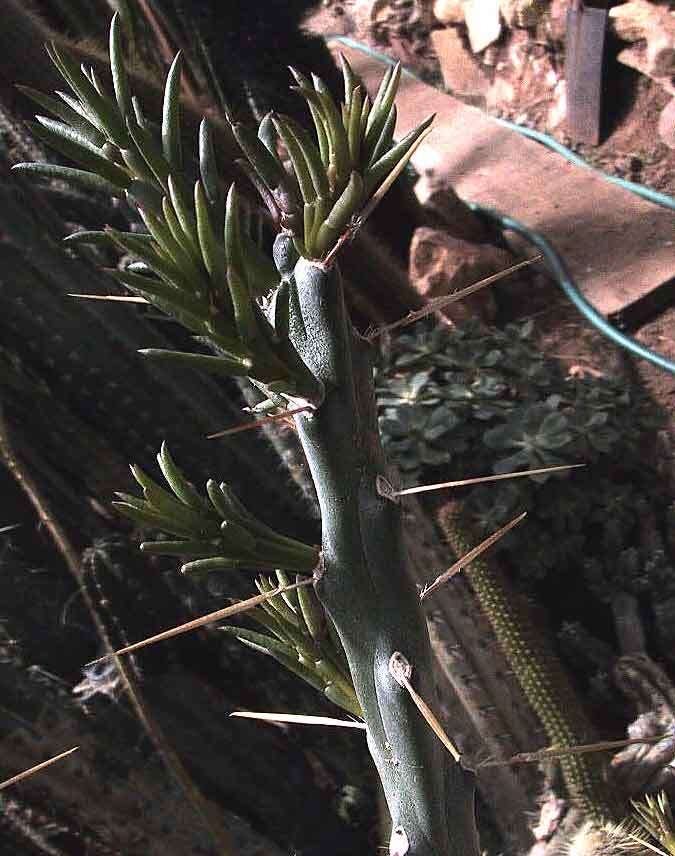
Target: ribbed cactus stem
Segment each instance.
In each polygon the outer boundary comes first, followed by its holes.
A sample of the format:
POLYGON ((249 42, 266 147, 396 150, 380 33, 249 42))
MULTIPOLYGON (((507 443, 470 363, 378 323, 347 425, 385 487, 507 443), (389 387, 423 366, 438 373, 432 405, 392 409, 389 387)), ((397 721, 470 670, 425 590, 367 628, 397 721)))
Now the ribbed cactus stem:
MULTIPOLYGON (((593 729, 561 664, 544 637, 533 625, 531 617, 512 591, 504 577, 495 571, 488 560, 480 557, 471 562, 464 572, 529 703, 541 721, 551 746, 570 747, 593 742, 593 729)), ((589 819, 600 824, 614 819, 615 812, 608 786, 603 782, 598 757, 593 754, 576 754, 562 757, 559 761, 569 798, 589 819)), ((474 545, 466 535, 457 504, 449 503, 440 512, 439 519, 449 544, 458 557, 467 553, 474 545)))
MULTIPOLYGON (((370 346, 353 331, 345 310, 342 283, 337 266, 328 270, 301 258, 289 280, 294 290, 290 313, 291 340, 302 358, 325 387, 325 399, 313 413, 294 417, 317 491, 322 514, 322 567, 315 591, 336 627, 345 651, 358 698, 366 722, 368 745, 383 785, 394 829, 390 850, 417 856, 478 856, 478 847, 474 821, 474 778, 449 756, 417 710, 405 689, 389 673, 391 654, 399 650, 413 666, 412 682, 421 696, 434 705, 431 649, 416 590, 407 573, 400 506, 378 494, 377 477, 387 475, 379 439, 372 385, 370 346)), ((278 264, 282 248, 280 238, 275 253, 278 264)))

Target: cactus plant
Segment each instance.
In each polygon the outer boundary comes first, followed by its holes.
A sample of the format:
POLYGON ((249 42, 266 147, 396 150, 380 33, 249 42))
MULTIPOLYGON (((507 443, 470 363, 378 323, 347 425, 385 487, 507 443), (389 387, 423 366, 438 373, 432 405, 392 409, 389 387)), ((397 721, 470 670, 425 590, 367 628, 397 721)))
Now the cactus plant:
POLYGON ((279 231, 271 259, 243 229, 236 188, 223 194, 207 123, 201 125, 197 168, 182 152, 179 113, 180 57, 175 59, 167 79, 161 124, 154 124, 132 93, 122 58, 119 16, 114 17, 110 32, 111 93, 92 68, 78 66, 67 53, 52 45, 49 55, 72 91, 59 101, 36 94, 35 99, 58 118, 38 117, 34 133, 78 167, 21 163, 17 169, 37 176, 60 177, 124 199, 142 218, 144 232, 82 232, 72 237, 72 244, 110 242, 135 260, 115 276, 131 292, 183 324, 203 347, 200 353, 148 350, 147 358, 219 375, 247 376, 266 396, 259 409, 276 412, 293 407, 296 427, 312 473, 322 513, 321 552, 270 530, 249 513, 224 484, 208 483, 208 501, 193 488, 163 449, 159 461, 171 493, 135 466, 133 471, 145 497, 122 496, 121 510, 139 523, 174 534, 179 540, 148 543, 144 549, 190 557, 183 570, 271 569, 314 576, 317 602, 278 599, 258 620, 270 626, 277 642, 240 630, 239 637, 277 657, 365 720, 370 751, 382 781, 393 824, 389 852, 423 856, 478 853, 473 810, 473 775, 451 758, 417 710, 407 687, 433 701, 430 645, 417 594, 406 573, 399 504, 380 488, 387 471, 379 439, 372 383, 372 347, 350 326, 338 262, 339 250, 377 203, 430 124, 431 118, 396 142, 393 137, 399 68, 388 70, 372 102, 344 61, 345 103, 338 107, 322 81, 293 71, 299 94, 306 100, 314 123, 315 138, 289 117, 269 113, 255 130, 227 116, 244 157, 244 169, 258 189, 279 231), (316 618, 322 611, 335 632, 328 643, 316 618), (390 667, 395 654, 408 667, 404 680, 390 667))

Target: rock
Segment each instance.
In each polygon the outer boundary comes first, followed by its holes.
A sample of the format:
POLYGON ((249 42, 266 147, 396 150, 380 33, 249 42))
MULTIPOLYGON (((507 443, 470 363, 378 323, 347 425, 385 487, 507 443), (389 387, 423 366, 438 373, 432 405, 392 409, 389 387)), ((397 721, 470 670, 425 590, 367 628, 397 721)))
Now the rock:
POLYGON ((661 139, 670 149, 675 149, 675 98, 673 98, 661 113, 658 125, 658 132, 661 139))
POLYGON ((620 38, 626 41, 633 42, 647 37, 647 33, 656 27, 661 26, 668 28, 668 19, 674 16, 665 6, 658 6, 648 0, 631 0, 609 10, 609 15, 612 20, 615 31, 620 38))
POLYGON ((355 26, 355 32, 356 38, 366 42, 382 42, 383 32, 388 27, 391 11, 387 0, 354 0, 351 11, 355 26))
MULTIPOLYGON (((478 245, 452 237, 442 230, 422 227, 415 230, 411 244, 409 260, 409 276, 416 289, 427 298, 439 297, 450 294, 475 283, 485 277, 503 270, 514 262, 507 251, 486 244, 478 245)), ((441 310, 445 316, 456 322, 477 316, 486 323, 494 319, 496 312, 495 297, 488 287, 483 291, 448 306, 441 310)))
POLYGON ((566 86, 566 81, 561 78, 554 87, 552 100, 547 110, 546 123, 547 129, 552 130, 556 129, 562 126, 566 119, 567 109, 566 86))
POLYGON ((535 27, 544 13, 544 4, 543 0, 500 0, 499 4, 502 16, 509 27, 530 28, 535 27))
POLYGON ((466 46, 458 31, 452 28, 438 29, 431 32, 431 40, 439 61, 445 87, 454 94, 474 95, 485 93, 489 86, 489 81, 485 73, 466 46))
POLYGON ((499 38, 501 31, 499 0, 466 0, 465 7, 465 19, 471 48, 474 53, 479 53, 499 38))
POLYGON ((489 229, 485 224, 466 204, 446 182, 440 181, 431 174, 420 179, 415 189, 416 194, 423 205, 427 216, 426 222, 428 226, 439 228, 452 237, 468 241, 473 243, 490 242, 494 237, 489 229))
POLYGON ((617 56, 618 61, 638 71, 658 83, 668 92, 675 94, 675 87, 672 78, 675 73, 675 49, 671 46, 657 47, 652 54, 648 45, 638 43, 619 52, 617 56), (662 73, 669 66, 671 70, 662 73))
POLYGON ((634 43, 619 53, 618 60, 653 79, 675 94, 671 78, 675 73, 675 13, 664 6, 658 6, 645 0, 632 0, 610 10, 609 14, 613 22, 615 31, 621 39, 634 43))
POLYGON ((352 7, 356 38, 385 49, 388 54, 396 57, 405 65, 418 68, 426 65, 425 60, 428 53, 428 33, 434 22, 430 3, 420 3, 413 0, 355 0, 352 7))
POLYGON ((549 37, 554 42, 564 42, 566 37, 567 21, 567 12, 569 8, 569 0, 550 0, 549 6, 546 15, 546 21, 549 37))
POLYGON ((436 0, 433 7, 433 13, 436 19, 444 24, 460 24, 464 23, 464 0, 436 0))
POLYGON ((511 106, 516 98, 516 92, 513 84, 502 76, 496 75, 494 80, 487 94, 486 107, 488 111, 503 111, 511 106))

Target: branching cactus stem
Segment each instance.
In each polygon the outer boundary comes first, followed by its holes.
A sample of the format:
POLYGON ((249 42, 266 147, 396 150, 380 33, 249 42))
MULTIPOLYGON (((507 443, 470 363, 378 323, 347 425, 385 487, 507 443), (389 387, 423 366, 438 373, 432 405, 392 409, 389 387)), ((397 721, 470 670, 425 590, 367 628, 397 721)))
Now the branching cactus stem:
POLYGON ((275 659, 351 714, 364 719, 369 748, 381 779, 392 819, 390 856, 479 856, 474 813, 474 777, 450 755, 420 712, 408 687, 400 684, 389 668, 392 653, 404 651, 414 667, 416 696, 433 706, 432 652, 418 595, 407 573, 400 502, 380 488, 387 472, 379 435, 372 379, 371 345, 354 331, 345 308, 342 279, 336 262, 341 249, 377 205, 429 130, 433 116, 395 141, 397 68, 387 72, 373 101, 364 93, 344 60, 345 102, 339 109, 322 80, 292 71, 314 122, 314 137, 288 117, 271 112, 255 128, 228 115, 233 136, 249 164, 245 169, 280 229, 271 259, 247 231, 234 185, 224 194, 207 123, 200 127, 198 155, 199 180, 194 184, 180 141, 180 58, 174 61, 166 83, 160 134, 146 121, 122 61, 118 16, 111 23, 111 68, 115 93, 105 91, 90 71, 54 47, 50 56, 71 90, 77 109, 64 116, 60 102, 36 96, 58 119, 39 117, 34 133, 81 168, 27 163, 14 166, 31 177, 63 178, 126 200, 148 231, 80 231, 70 242, 110 244, 135 260, 114 276, 130 292, 181 323, 209 353, 143 349, 144 359, 225 377, 246 377, 266 398, 254 410, 292 415, 311 471, 322 514, 322 550, 271 530, 244 507, 227 483, 208 480, 205 497, 190 483, 163 446, 157 460, 169 490, 135 465, 131 469, 143 496, 121 493, 115 507, 135 524, 173 536, 140 545, 149 554, 181 557, 181 572, 197 575, 255 569, 277 575, 256 580, 260 595, 124 649, 130 650, 254 607, 249 614, 267 633, 234 626, 221 629, 275 659), (329 621, 304 585, 313 585, 329 621))
MULTIPOLYGON (((400 505, 381 495, 377 488, 378 476, 385 476, 385 462, 378 435, 371 381, 371 346, 353 330, 346 313, 339 268, 323 266, 301 258, 295 264, 290 317, 290 338, 300 357, 325 387, 325 400, 311 413, 296 414, 295 421, 314 481, 322 513, 322 562, 315 591, 340 635, 366 724, 368 745, 382 781, 394 828, 390 852, 429 856, 469 856, 479 853, 474 821, 474 777, 450 757, 419 712, 407 691, 392 676, 388 666, 392 653, 403 650, 416 667, 419 695, 430 700, 434 695, 429 638, 420 611, 419 598, 407 573, 400 505)), ((288 256, 291 248, 277 246, 275 254, 288 256)), ((290 239, 281 235, 278 244, 290 239)))

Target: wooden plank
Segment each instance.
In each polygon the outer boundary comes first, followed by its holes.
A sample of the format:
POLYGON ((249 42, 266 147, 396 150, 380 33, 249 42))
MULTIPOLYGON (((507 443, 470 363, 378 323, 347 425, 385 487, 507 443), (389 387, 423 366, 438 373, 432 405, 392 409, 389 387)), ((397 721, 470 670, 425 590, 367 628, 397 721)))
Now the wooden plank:
MULTIPOLYGON (((403 75, 398 101, 398 133, 405 132, 431 112, 437 112, 434 130, 412 159, 419 172, 432 171, 435 177, 447 180, 462 198, 498 209, 513 216, 551 240, 564 257, 581 290, 600 312, 609 315, 619 312, 675 275, 675 219, 673 211, 653 204, 587 170, 574 165, 552 151, 491 119, 480 111, 407 75, 403 75)), ((382 63, 358 50, 334 43, 335 50, 344 53, 371 93, 376 90, 384 69, 382 63)))

